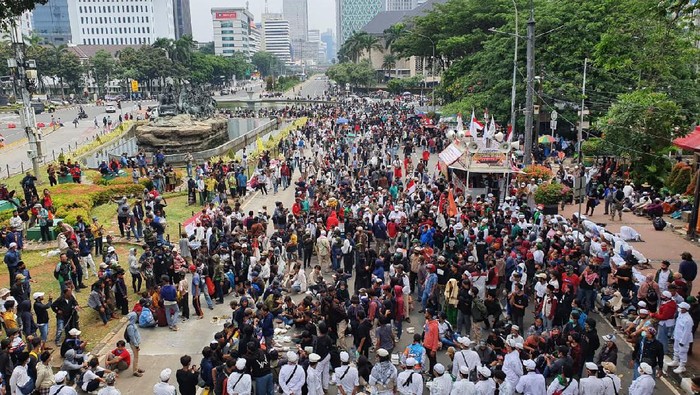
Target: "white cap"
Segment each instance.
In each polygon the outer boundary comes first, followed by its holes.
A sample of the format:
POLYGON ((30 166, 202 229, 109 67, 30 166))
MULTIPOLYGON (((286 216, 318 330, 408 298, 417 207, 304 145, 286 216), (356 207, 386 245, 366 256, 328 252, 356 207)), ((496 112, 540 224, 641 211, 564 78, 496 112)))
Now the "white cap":
POLYGON ((68 372, 64 371, 58 371, 54 376, 54 381, 58 384, 63 383, 67 377, 68 376, 68 372))
POLYGON ((311 346, 306 346, 308 347, 304 347, 304 351, 308 354, 314 353, 313 352, 313 347, 311 346))
POLYGON ((686 302, 683 302, 678 305, 678 306, 680 309, 684 309, 686 310, 690 309, 690 305, 686 302))
POLYGON ((646 309, 640 309, 639 312, 640 316, 642 314, 649 314, 649 311, 646 309))
POLYGON ((671 292, 669 291, 664 291, 663 290, 662 295, 664 298, 669 298, 669 300, 672 296, 671 292))
POLYGON ((642 301, 639 301, 638 303, 638 307, 642 308, 646 308, 647 306, 646 302, 642 301))
POLYGON ((246 360, 243 358, 238 358, 236 362, 236 369, 241 370, 242 370, 245 368, 246 364, 246 360))
POLYGON ((309 360, 312 364, 313 363, 319 362, 321 358, 320 355, 319 355, 315 353, 311 353, 309 356, 309 360))
POLYGON ((291 351, 288 351, 286 355, 288 362, 294 363, 298 361, 298 356, 295 352, 291 351))
POLYGON ((445 371, 445 367, 441 363, 437 363, 433 368, 434 371, 438 374, 442 375, 445 371))
POLYGON ((349 360, 349 354, 347 352, 343 351, 341 352, 340 353, 340 358, 341 362, 348 362, 349 360))
POLYGON ((529 359, 523 362, 523 364, 527 370, 535 370, 536 366, 536 364, 533 360, 529 359))
POLYGON ((9 244, 9 248, 17 247, 17 243, 16 242, 12 242, 9 244))
POLYGON ((519 331, 520 329, 518 325, 512 325, 511 328, 511 330, 514 330, 519 331))
POLYGON ((76 328, 72 328, 69 332, 69 335, 74 336, 79 336, 82 332, 76 328))
POLYGON ((644 362, 642 362, 639 367, 640 369, 643 373, 651 375, 653 373, 653 369, 652 368, 648 363, 644 362))
POLYGON ((405 362, 406 366, 411 367, 415 366, 417 363, 416 359, 412 357, 408 357, 405 362))
POLYGON ((489 368, 485 366, 481 366, 477 368, 477 372, 482 375, 482 376, 487 378, 491 377, 491 372, 489 368))
POLYGON ((160 381, 164 382, 168 381, 170 379, 172 371, 168 368, 161 370, 159 377, 160 376, 160 381))
POLYGON ((385 357, 389 355, 388 351, 386 349, 380 348, 376 351, 376 354, 381 357, 385 357))
POLYGON ((108 246, 107 252, 114 252, 115 250, 116 249, 112 246, 110 246, 109 248, 108 246))
POLYGON ((607 342, 607 341, 611 341, 614 342, 616 338, 614 334, 608 334, 610 335, 606 335, 602 336, 602 339, 607 342))
POLYGON ((470 369, 467 365, 463 365, 461 366, 460 367, 460 373, 466 375, 470 373, 470 369))
POLYGON ((472 342, 471 341, 468 337, 458 337, 457 340, 458 342, 466 347, 470 346, 472 342))
POLYGON ((515 348, 518 349, 522 350, 524 346, 522 345, 524 344, 519 342, 515 344, 515 348))
POLYGON ((35 299, 45 296, 44 295, 46 294, 43 292, 34 292, 32 298, 35 299))
POLYGON ((591 362, 586 362, 585 364, 585 368, 592 371, 596 371, 598 370, 598 366, 595 363, 591 362))

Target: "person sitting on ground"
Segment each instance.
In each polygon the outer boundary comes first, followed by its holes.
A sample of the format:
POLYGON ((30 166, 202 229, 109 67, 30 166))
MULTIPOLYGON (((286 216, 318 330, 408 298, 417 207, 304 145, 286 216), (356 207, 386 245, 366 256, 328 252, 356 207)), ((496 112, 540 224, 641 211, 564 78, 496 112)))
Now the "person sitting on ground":
POLYGON ((152 328, 157 326, 157 322, 154 317, 152 310, 150 309, 151 305, 149 301, 146 298, 145 302, 147 303, 143 304, 141 312, 139 316, 138 326, 142 328, 152 328))
POLYGON ((109 370, 119 373, 126 370, 130 367, 131 363, 131 356, 129 352, 126 348, 126 344, 124 340, 119 340, 116 344, 116 348, 111 351, 107 356, 106 361, 106 365, 109 370))

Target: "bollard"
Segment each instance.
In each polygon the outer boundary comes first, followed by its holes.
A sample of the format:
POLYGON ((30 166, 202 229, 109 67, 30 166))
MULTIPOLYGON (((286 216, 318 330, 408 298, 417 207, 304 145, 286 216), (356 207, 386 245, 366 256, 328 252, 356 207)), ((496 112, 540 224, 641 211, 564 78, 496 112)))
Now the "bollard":
POLYGON ((21 173, 24 174, 24 171, 23 162, 20 162, 21 168, 21 173))
POLYGON ((56 161, 56 159, 55 150, 52 150, 52 152, 53 160, 56 161))
POLYGON ((7 177, 10 178, 10 173, 9 164, 7 164, 6 167, 7 173, 7 177))

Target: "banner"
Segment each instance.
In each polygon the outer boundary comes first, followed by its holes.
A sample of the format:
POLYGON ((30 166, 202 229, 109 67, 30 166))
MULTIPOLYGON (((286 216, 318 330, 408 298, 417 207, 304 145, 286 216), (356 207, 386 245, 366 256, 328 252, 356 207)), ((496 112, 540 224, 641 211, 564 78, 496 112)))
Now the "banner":
POLYGON ((201 212, 198 212, 193 216, 182 223, 182 226, 185 232, 187 233, 188 237, 194 234, 196 226, 197 220, 198 222, 200 215, 201 217, 201 212))

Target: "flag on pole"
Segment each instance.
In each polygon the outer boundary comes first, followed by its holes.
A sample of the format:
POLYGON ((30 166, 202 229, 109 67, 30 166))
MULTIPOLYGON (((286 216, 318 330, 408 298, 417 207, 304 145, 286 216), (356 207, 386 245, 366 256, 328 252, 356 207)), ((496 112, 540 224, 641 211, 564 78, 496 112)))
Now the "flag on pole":
POLYGON ((448 208, 447 212, 449 217, 453 217, 457 215, 458 212, 455 200, 453 194, 452 190, 449 190, 448 195, 448 208))
POLYGON ((417 187, 415 181, 412 179, 407 183, 405 192, 409 195, 411 195, 415 192, 417 187))
POLYGON ((264 146, 262 141, 259 135, 256 140, 257 148, 260 153, 262 153, 264 150, 264 146))
POLYGON ((471 118, 469 128, 469 132, 472 137, 476 137, 477 133, 477 131, 482 130, 483 130, 484 126, 476 119, 475 114, 473 109, 471 116, 471 118))
POLYGON ((491 117, 491 121, 488 128, 484 131, 483 138, 484 145, 485 144, 487 144, 487 141, 493 139, 496 133, 496 129, 495 122, 493 117, 491 117))
POLYGON ((511 124, 509 124, 507 128, 507 136, 505 140, 505 141, 509 143, 512 141, 513 131, 513 125, 511 124))

